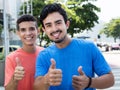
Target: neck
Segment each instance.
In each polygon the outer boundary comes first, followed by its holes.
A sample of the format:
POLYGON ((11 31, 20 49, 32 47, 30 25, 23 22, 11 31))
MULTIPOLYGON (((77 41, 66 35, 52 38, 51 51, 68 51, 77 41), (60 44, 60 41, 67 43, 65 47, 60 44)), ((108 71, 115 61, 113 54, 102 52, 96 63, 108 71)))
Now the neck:
POLYGON ((32 46, 23 46, 22 49, 26 52, 30 53, 34 53, 36 50, 36 46, 34 45, 32 46))

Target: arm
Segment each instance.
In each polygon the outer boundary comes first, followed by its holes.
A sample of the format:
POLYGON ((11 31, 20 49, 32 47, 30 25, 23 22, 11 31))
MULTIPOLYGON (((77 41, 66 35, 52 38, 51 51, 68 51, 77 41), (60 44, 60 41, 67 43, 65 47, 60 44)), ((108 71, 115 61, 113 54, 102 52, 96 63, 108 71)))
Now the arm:
POLYGON ((51 65, 48 72, 45 76, 39 76, 35 79, 34 86, 34 90, 48 90, 50 86, 57 86, 61 84, 62 78, 62 71, 60 69, 56 69, 56 62, 53 60, 51 60, 51 65))
POLYGON ((78 72, 81 74, 79 76, 75 75, 73 77, 72 85, 74 86, 75 90, 81 90, 82 89, 92 87, 90 88, 103 89, 108 88, 112 86, 113 86, 114 82, 114 77, 112 73, 113 72, 111 72, 107 74, 105 74, 99 77, 91 78, 91 79, 86 76, 84 72, 83 73, 81 66, 78 70, 78 72))
POLYGON ((91 87, 101 89, 105 88, 109 88, 109 87, 113 86, 114 82, 114 77, 112 71, 111 73, 111 69, 109 65, 105 59, 105 58, 102 53, 97 47, 93 47, 93 49, 91 49, 93 58, 93 62, 92 60, 93 64, 94 72, 98 75, 100 76, 98 77, 92 78, 92 82, 91 87), (104 74, 105 73, 107 74, 104 74))
POLYGON ((5 90, 17 90, 17 87, 18 81, 14 80, 14 77, 12 77, 9 83, 5 86, 5 90))
MULTIPOLYGON (((25 70, 24 72, 24 67, 21 66, 20 61, 17 57, 16 60, 17 66, 16 66, 13 74, 11 78, 8 83, 8 84, 5 85, 5 90, 17 90, 18 81, 19 81, 20 79, 21 81, 24 76, 25 70)), ((8 73, 9 75, 9 72, 8 73)), ((6 75, 6 77, 7 77, 7 76, 6 75)))
POLYGON ((100 76, 101 77, 92 78, 92 82, 90 87, 97 88, 98 89, 102 89, 110 87, 114 85, 114 77, 111 71, 110 73, 100 76))
POLYGON ((35 79, 34 86, 34 90, 48 90, 49 89, 49 85, 46 78, 47 78, 47 75, 43 76, 40 76, 35 79))

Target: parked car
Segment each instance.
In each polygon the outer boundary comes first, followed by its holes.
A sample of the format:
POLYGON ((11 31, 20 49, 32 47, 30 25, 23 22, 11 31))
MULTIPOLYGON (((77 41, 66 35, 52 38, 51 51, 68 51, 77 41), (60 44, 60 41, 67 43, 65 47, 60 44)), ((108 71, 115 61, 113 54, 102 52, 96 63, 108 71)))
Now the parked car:
POLYGON ((103 52, 106 52, 110 50, 110 44, 107 42, 97 42, 95 43, 99 49, 103 52))
POLYGON ((120 50, 120 45, 118 43, 115 43, 111 44, 111 50, 120 50))
MULTIPOLYGON (((3 60, 5 56, 4 54, 5 52, 4 46, 0 46, 0 60, 3 60)), ((10 45, 9 48, 9 52, 11 52, 16 50, 21 47, 17 45, 10 45)))

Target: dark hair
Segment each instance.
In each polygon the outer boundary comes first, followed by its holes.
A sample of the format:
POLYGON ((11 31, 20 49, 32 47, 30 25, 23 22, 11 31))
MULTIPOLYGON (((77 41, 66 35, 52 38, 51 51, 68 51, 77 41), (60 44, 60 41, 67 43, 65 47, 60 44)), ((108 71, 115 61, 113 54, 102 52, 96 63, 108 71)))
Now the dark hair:
POLYGON ((41 12, 40 17, 40 22, 44 28, 43 21, 48 15, 49 14, 55 12, 59 12, 63 17, 66 24, 68 18, 66 12, 61 6, 60 4, 54 3, 53 4, 49 4, 44 7, 41 12))
POLYGON ((26 14, 21 16, 17 19, 17 30, 19 30, 19 24, 26 21, 31 21, 36 22, 36 28, 38 28, 37 21, 35 17, 31 15, 26 14))

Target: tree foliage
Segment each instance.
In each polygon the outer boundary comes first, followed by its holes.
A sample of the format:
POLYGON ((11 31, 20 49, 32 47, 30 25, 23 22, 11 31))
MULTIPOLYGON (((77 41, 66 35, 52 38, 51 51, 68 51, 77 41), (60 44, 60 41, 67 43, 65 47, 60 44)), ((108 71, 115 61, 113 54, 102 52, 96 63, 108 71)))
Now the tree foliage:
MULTIPOLYGON (((100 12, 100 8, 97 7, 90 2, 87 1, 91 1, 89 0, 68 0, 67 5, 68 9, 70 9, 70 11, 73 11, 71 12, 75 14, 69 14, 69 11, 68 14, 71 21, 71 26, 68 33, 73 36, 74 33, 84 32, 82 31, 86 30, 92 30, 90 29, 96 25, 94 24, 99 22, 98 21, 99 17, 96 15, 96 12, 100 12), (77 32, 73 29, 75 28, 79 28, 77 31, 77 32)), ((91 0, 93 1, 94 1, 96 0, 91 0)))
MULTIPOLYGON (((63 3, 64 0, 33 0, 33 14, 38 20, 39 21, 39 15, 44 5, 47 5, 45 4, 56 2, 62 4, 63 7, 66 11, 68 15, 68 17, 71 23, 68 32, 71 36, 72 38, 74 34, 74 33, 78 33, 83 31, 86 30, 91 30, 91 28, 95 26, 95 23, 98 23, 98 19, 99 19, 96 13, 96 12, 100 12, 100 8, 99 8, 90 2, 95 1, 97 0, 67 0, 67 2, 63 3), (77 28, 77 31, 74 29, 77 28)), ((46 44, 47 45, 49 45, 50 41, 46 35, 41 31, 40 35, 39 39, 40 37, 40 46, 43 41, 47 41, 46 44)), ((26 5, 25 8, 26 9, 27 9, 26 5)), ((41 26, 40 23, 39 24, 39 26, 41 26)))
POLYGON ((0 24, 0 36, 3 28, 3 25, 0 24))
POLYGON ((101 30, 100 34, 104 33, 107 37, 113 37, 115 42, 116 42, 116 39, 120 39, 120 18, 116 18, 118 19, 113 19, 108 23, 105 24, 103 29, 101 30))

